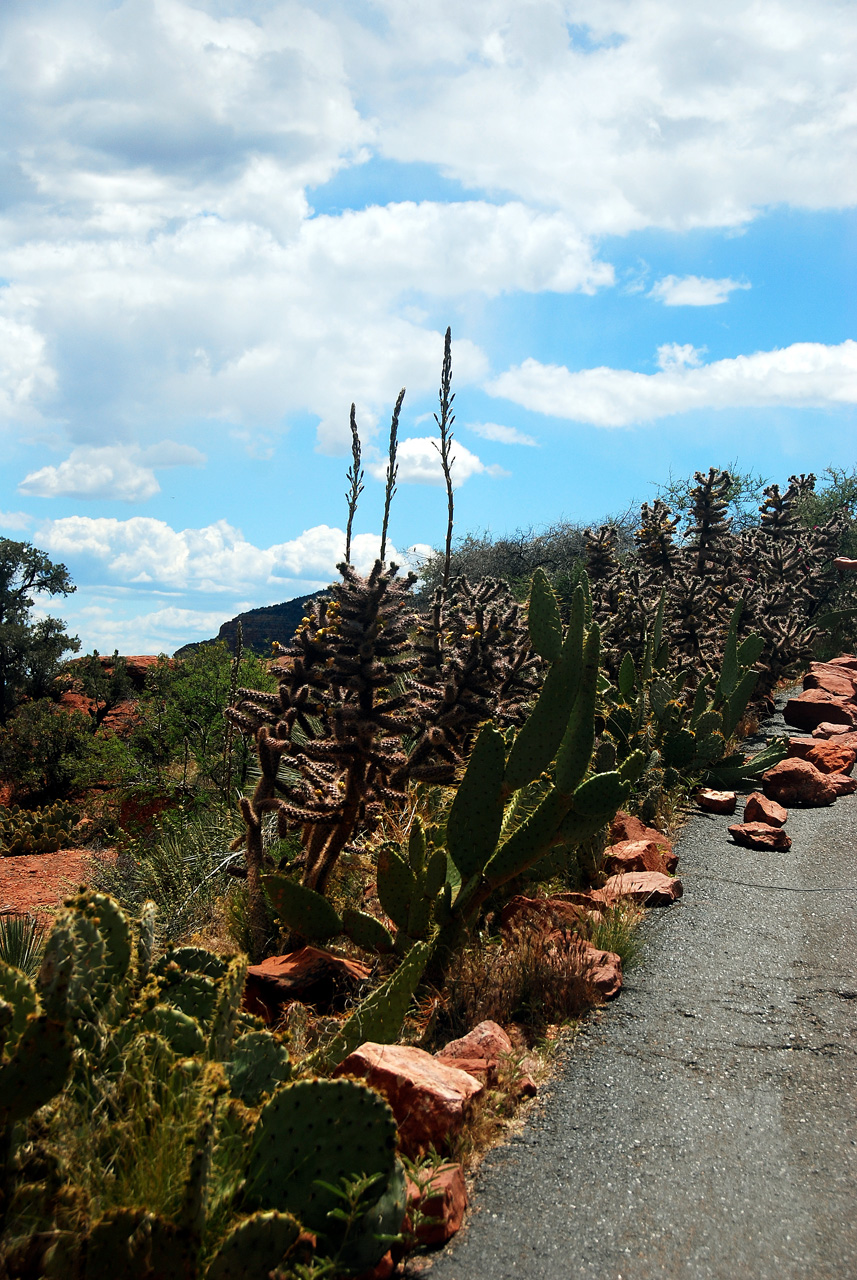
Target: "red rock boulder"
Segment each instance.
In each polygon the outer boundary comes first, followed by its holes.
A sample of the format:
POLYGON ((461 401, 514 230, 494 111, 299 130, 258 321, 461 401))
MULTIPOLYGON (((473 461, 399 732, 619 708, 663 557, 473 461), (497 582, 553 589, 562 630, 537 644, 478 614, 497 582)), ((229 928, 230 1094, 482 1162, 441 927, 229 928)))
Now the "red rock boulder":
POLYGON ((762 822, 747 822, 733 825, 728 828, 729 833, 736 844, 745 847, 762 850, 779 850, 786 851, 791 848, 791 840, 782 827, 776 826, 770 826, 762 822))
POLYGON ((783 827, 788 819, 788 810, 759 792, 753 792, 747 799, 744 806, 743 823, 762 823, 772 827, 783 827))
POLYGON ((821 741, 813 740, 814 744, 804 758, 811 763, 823 773, 829 774, 834 773, 849 774, 857 758, 857 751, 845 744, 833 741, 821 741))
POLYGON ((585 905, 570 901, 567 897, 531 898, 524 895, 515 895, 505 905, 500 913, 499 922, 500 928, 507 932, 525 927, 533 927, 547 933, 562 928, 573 928, 581 921, 589 918, 590 912, 585 905))
POLYGON ((830 722, 823 722, 812 731, 813 738, 824 739, 847 737, 854 738, 855 736, 850 727, 846 724, 834 724, 830 722))
POLYGON ((325 1011, 344 1008, 368 981, 371 971, 369 967, 358 962, 333 955, 323 949, 307 946, 297 951, 267 958, 259 964, 248 966, 243 1005, 250 1012, 262 1017, 269 1024, 276 1021, 284 1005, 297 1001, 325 1011))
POLYGON ((407 1176, 407 1198, 408 1206, 403 1228, 406 1235, 412 1235, 419 1244, 425 1247, 444 1244, 456 1234, 462 1225, 468 1202, 463 1172, 460 1165, 448 1163, 432 1171, 420 1185, 407 1176))
POLYGON ((336 1076, 352 1076, 362 1079, 385 1096, 392 1109, 398 1125, 400 1147, 407 1156, 415 1158, 423 1154, 433 1145, 438 1151, 463 1127, 475 1098, 483 1091, 483 1085, 471 1075, 456 1067, 444 1064, 425 1051, 414 1047, 366 1042, 346 1058, 334 1072, 336 1076))
POLYGON ((786 723, 809 733, 822 722, 842 723, 852 727, 857 719, 857 708, 849 701, 819 689, 808 689, 797 697, 788 699, 783 712, 786 723))
POLYGON ((839 668, 840 667, 848 671, 857 673, 857 656, 851 655, 843 655, 828 660, 826 665, 839 668))
POLYGON ((843 668, 820 663, 813 663, 810 669, 803 677, 803 690, 820 689, 835 696, 846 700, 853 701, 855 692, 855 682, 853 676, 843 668))
POLYGON ((607 903, 616 902, 623 898, 628 899, 645 906, 653 907, 670 905, 683 895, 683 888, 681 880, 656 872, 635 872, 618 874, 609 878, 600 891, 607 903))
POLYGON ((706 812, 729 815, 735 812, 737 801, 737 794, 733 791, 721 791, 703 788, 694 795, 695 802, 700 809, 706 812))
POLYGON ((645 825, 640 819, 620 810, 614 817, 610 826, 610 845, 632 841, 648 840, 656 844, 664 857, 667 871, 673 872, 679 859, 673 852, 673 845, 669 838, 656 829, 645 825))
POLYGON ((817 740, 813 737, 790 738, 786 758, 791 759, 806 759, 811 751, 817 744, 817 740))
POLYGON ((524 1061, 521 1065, 521 1070, 502 1070, 516 1054, 511 1039, 499 1024, 488 1020, 481 1023, 465 1036, 450 1042, 434 1054, 436 1060, 450 1066, 454 1066, 493 1086, 507 1080, 514 1097, 525 1097, 536 1096, 537 1087, 524 1061))
POLYGON ((836 797, 852 794, 857 790, 857 779, 842 773, 834 773, 827 775, 827 780, 835 789, 836 797))
POLYGON ((818 807, 832 804, 836 798, 837 792, 835 786, 828 781, 828 777, 807 760, 792 758, 781 761, 762 776, 762 788, 765 796, 786 807, 818 807))
POLYGON ((654 871, 665 873, 672 869, 668 863, 668 857, 673 867, 677 862, 676 856, 670 852, 667 856, 661 846, 653 840, 642 839, 623 841, 609 846, 604 852, 604 869, 610 875, 622 872, 641 871, 654 871))
POLYGON ((623 983, 622 963, 619 955, 606 950, 601 950, 589 941, 581 939, 581 943, 584 950, 584 960, 587 977, 595 988, 602 1000, 607 1001, 614 999, 620 994, 623 983))

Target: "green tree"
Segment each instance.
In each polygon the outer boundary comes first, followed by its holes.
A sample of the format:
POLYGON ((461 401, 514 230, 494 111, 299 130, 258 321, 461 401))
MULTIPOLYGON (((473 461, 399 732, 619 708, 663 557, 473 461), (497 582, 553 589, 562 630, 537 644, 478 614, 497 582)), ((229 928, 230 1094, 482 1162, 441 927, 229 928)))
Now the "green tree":
POLYGON ((56 673, 60 659, 65 652, 79 650, 79 640, 66 634, 63 621, 49 616, 33 621, 32 614, 36 596, 67 595, 75 591, 66 566, 53 563, 46 554, 28 543, 0 538, 0 725, 5 725, 14 708, 23 695, 39 697, 46 693, 56 673))
MULTIPOLYGON (((140 722, 131 735, 130 746, 138 767, 138 782, 161 787, 178 785, 185 791, 224 795, 228 775, 240 789, 244 784, 255 759, 254 744, 238 733, 228 742, 228 726, 223 714, 231 692, 232 658, 225 644, 221 642, 201 646, 182 659, 171 659, 163 655, 147 674, 145 688, 139 701, 140 722), (226 756, 227 744, 231 755, 231 770, 226 756)), ((247 652, 238 664, 237 683, 241 686, 273 692, 277 686, 264 661, 247 652)))

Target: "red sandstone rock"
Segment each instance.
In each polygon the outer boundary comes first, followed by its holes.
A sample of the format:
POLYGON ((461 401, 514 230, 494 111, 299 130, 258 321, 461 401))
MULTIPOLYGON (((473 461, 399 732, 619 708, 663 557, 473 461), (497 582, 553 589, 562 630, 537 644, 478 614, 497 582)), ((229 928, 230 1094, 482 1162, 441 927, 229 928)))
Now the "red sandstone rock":
POLYGON ((857 758, 857 751, 842 743, 827 741, 814 741, 814 745, 804 758, 816 766, 823 773, 836 773, 849 774, 857 758))
POLYGON ((857 572, 857 559, 841 556, 834 559, 833 564, 836 568, 844 572, 857 572))
POLYGON ((344 1006, 369 978, 371 970, 363 964, 336 956, 316 947, 307 946, 297 951, 268 958, 259 964, 248 966, 243 1006, 269 1023, 275 1021, 283 1005, 294 1000, 326 1010, 344 1006))
POLYGON ((635 872, 615 875, 609 878, 600 892, 608 903, 617 901, 621 898, 628 898, 643 905, 652 907, 669 905, 683 895, 682 881, 657 872, 635 872))
POLYGON ((769 850, 787 850, 791 848, 791 840, 782 827, 754 821, 733 825, 728 828, 730 834, 736 844, 754 849, 769 850))
POLYGON ((787 759, 800 759, 804 760, 808 757, 809 753, 817 744, 817 739, 810 737, 798 738, 794 737, 789 739, 787 759))
POLYGON ((762 776, 762 788, 765 795, 788 808, 793 806, 814 807, 829 805, 836 799, 836 787, 828 781, 828 777, 807 760, 791 758, 781 761, 762 776))
POLYGON ((843 773, 833 773, 826 776, 828 781, 835 789, 837 797, 852 794, 857 790, 857 779, 849 776, 843 773))
POLYGON ((610 825, 610 845, 632 841, 648 840, 654 842, 661 850, 664 856, 668 871, 672 872, 677 864, 677 856, 673 854, 673 846, 669 838, 655 828, 647 827, 640 819, 620 810, 615 816, 610 825))
POLYGON ((700 789, 695 795, 694 799, 698 807, 704 811, 719 814, 733 814, 737 804, 737 794, 733 791, 721 791, 709 789, 700 789))
POLYGON ((754 792, 746 799, 743 816, 744 824, 760 822, 772 827, 783 827, 788 819, 788 812, 786 808, 758 792, 754 792))
POLYGON ((654 871, 665 873, 672 868, 668 864, 668 858, 674 868, 678 858, 670 852, 666 857, 662 847, 652 840, 643 839, 623 841, 609 846, 605 851, 604 869, 610 875, 621 872, 642 871, 654 871))
POLYGON ((95 704, 93 700, 83 694, 70 691, 62 693, 59 699, 58 704, 61 708, 69 712, 77 711, 89 715, 94 715, 95 709, 95 704))
POLYGON ((601 998, 606 1001, 612 1000, 620 994, 623 982, 622 965, 619 955, 606 950, 601 950, 589 941, 581 939, 585 954, 586 975, 598 992, 601 998))
POLYGON ((803 678, 803 690, 820 689, 833 695, 853 701, 855 692, 855 680, 854 675, 842 667, 838 667, 825 663, 813 663, 803 678))
POLYGON ((813 738, 823 739, 836 738, 844 736, 853 736, 850 727, 845 724, 834 724, 830 722, 823 722, 812 731, 813 738))
POLYGON ((421 1188, 408 1176, 407 1181, 408 1208, 403 1226, 404 1233, 412 1233, 421 1246, 436 1246, 446 1243, 461 1227, 467 1205, 467 1195, 463 1172, 459 1164, 446 1164, 433 1171, 427 1184, 421 1188), (413 1226, 415 1215, 418 1226, 413 1226))
POLYGON ((847 700, 828 693, 821 689, 808 689, 798 696, 787 701, 783 712, 786 723, 810 733, 821 722, 843 723, 852 726, 857 718, 857 708, 847 700))
POLYGON ((494 1021, 484 1020, 464 1036, 449 1042, 435 1056, 442 1054, 445 1058, 469 1058, 498 1059, 513 1052, 512 1041, 502 1027, 494 1021))
POLYGON ((499 1068, 515 1054, 513 1043, 504 1029, 495 1022, 487 1020, 479 1024, 465 1036, 450 1042, 434 1054, 437 1060, 459 1068, 492 1085, 496 1085, 502 1076, 511 1080, 513 1094, 517 1097, 532 1097, 537 1093, 537 1087, 528 1070, 526 1062, 521 1062, 519 1071, 501 1073, 499 1068))
POLYGON ((121 738, 127 737, 139 723, 141 718, 138 703, 132 700, 125 700, 116 704, 105 716, 100 727, 100 731, 112 733, 121 738))
POLYGON ((423 1154, 430 1145, 441 1151, 449 1137, 460 1131, 464 1124, 473 1098, 483 1091, 483 1085, 472 1076, 458 1068, 440 1062, 427 1052, 414 1047, 366 1042, 344 1060, 335 1071, 336 1076, 346 1075, 361 1078, 384 1095, 392 1108, 398 1125, 400 1147, 411 1159, 423 1154))
POLYGON ((843 655, 828 660, 827 665, 834 667, 840 667, 846 670, 857 673, 857 656, 851 655, 843 655))

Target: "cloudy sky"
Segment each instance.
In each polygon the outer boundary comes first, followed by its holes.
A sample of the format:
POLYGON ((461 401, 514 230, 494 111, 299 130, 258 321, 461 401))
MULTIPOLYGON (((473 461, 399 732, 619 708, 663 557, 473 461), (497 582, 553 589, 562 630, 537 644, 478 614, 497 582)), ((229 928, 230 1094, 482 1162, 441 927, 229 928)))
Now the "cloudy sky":
POLYGON ((398 553, 440 542, 446 511, 432 439, 444 328, 454 331, 457 532, 538 526, 563 518, 592 521, 648 498, 668 476, 732 462, 774 478, 856 463, 857 8, 848 0, 722 0, 714 7, 669 0, 5 0, 0 10, 0 434, 0 535, 32 541, 69 566, 79 591, 53 606, 91 650, 153 653, 209 636, 239 609, 277 602, 325 584, 342 554, 350 402, 356 402, 368 473, 357 523, 356 562, 371 563, 380 526, 385 438, 398 389, 406 385, 399 480, 390 533, 398 553))

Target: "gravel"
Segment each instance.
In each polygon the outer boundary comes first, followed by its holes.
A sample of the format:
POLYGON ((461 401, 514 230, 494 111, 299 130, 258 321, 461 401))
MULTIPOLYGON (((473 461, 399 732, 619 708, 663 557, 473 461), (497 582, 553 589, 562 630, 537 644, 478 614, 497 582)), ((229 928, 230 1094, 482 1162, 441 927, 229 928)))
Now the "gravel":
MULTIPOLYGON (((725 829, 737 818, 697 813, 682 831, 677 847, 685 893, 681 904, 649 914, 643 962, 628 974, 623 995, 562 1049, 557 1075, 521 1135, 488 1155, 479 1172, 468 1225, 431 1266, 431 1280, 698 1280, 819 1280, 857 1276, 857 876, 857 798, 854 794, 826 809, 789 811, 790 852, 762 853, 733 846, 725 829)), ((780 716, 759 737, 785 730, 780 716)))

